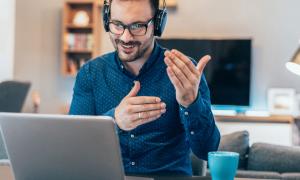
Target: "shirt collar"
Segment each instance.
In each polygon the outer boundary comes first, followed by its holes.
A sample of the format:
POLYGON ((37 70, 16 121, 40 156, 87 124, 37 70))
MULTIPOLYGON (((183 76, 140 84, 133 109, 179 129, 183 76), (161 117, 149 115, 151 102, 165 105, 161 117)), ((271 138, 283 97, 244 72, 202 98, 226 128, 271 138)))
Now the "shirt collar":
MULTIPOLYGON (((148 59, 142 67, 139 73, 139 76, 149 70, 154 63, 158 58, 162 49, 159 44, 155 41, 153 50, 149 58, 148 59)), ((130 74, 133 75, 125 69, 125 67, 122 62, 119 58, 117 52, 115 52, 115 60, 119 70, 120 70, 125 73, 125 72, 130 74)))

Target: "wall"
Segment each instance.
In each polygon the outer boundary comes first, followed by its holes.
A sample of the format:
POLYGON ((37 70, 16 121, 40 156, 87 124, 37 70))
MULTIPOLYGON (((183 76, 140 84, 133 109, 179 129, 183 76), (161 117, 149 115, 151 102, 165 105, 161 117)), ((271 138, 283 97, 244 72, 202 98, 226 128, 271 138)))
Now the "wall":
MULTIPOLYGON (((72 78, 62 77, 60 70, 60 59, 61 25, 63 0, 50 0, 46 1, 32 0, 16 0, 16 35, 15 64, 15 77, 19 79, 28 80, 32 81, 32 86, 29 96, 34 91, 38 91, 41 96, 41 105, 40 112, 45 113, 60 113, 62 106, 70 101, 71 97, 73 83, 74 79, 72 78)), ((33 112, 31 97, 27 98, 25 107, 23 111, 28 112, 33 112)))
POLYGON ((0 0, 0 53, 0 82, 5 80, 12 79, 13 77, 13 70, 14 60, 13 62, 14 56, 14 50, 15 22, 15 0, 0 0))
MULTIPOLYGON (((268 88, 273 87, 287 87, 296 88, 300 93, 300 77, 289 72, 285 69, 284 65, 291 57, 297 48, 300 35, 300 23, 298 23, 300 16, 298 10, 300 6, 300 0, 291 0, 287 1, 283 0, 254 0, 250 1, 246 0, 229 0, 225 1, 215 0, 178 0, 178 7, 176 11, 170 11, 169 16, 168 25, 163 37, 204 38, 236 38, 251 37, 253 40, 253 62, 251 98, 252 105, 254 109, 266 109, 266 93, 268 88)), ((63 0, 49 0, 45 1, 33 0, 17 0, 16 27, 15 76, 18 78, 32 81, 34 90, 40 91, 42 98, 42 103, 41 112, 52 113, 59 113, 62 107, 65 104, 71 101, 72 89, 75 78, 70 78, 62 77, 60 73, 60 52, 61 12, 63 0)), ((103 31, 102 52, 112 51, 112 47, 108 38, 103 31)), ((30 111, 31 107, 30 100, 28 100, 25 111, 30 111)))

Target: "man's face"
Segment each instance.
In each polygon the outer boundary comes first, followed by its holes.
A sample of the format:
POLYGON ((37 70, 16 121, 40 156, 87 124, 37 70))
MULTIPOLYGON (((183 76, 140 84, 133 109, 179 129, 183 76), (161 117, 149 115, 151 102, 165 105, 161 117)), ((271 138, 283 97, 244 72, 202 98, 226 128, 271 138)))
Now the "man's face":
MULTIPOLYGON (((135 36, 130 33, 127 28, 122 35, 116 35, 110 32, 109 34, 113 45, 115 48, 121 61, 126 62, 131 62, 136 60, 144 56, 145 52, 151 48, 153 44, 154 38, 153 34, 154 28, 153 22, 148 27, 145 35, 139 36, 135 36)), ((119 22, 125 25, 128 25, 134 23, 147 23, 153 16, 153 12, 151 8, 150 1, 148 0, 113 0, 111 6, 111 17, 110 21, 114 21, 119 22)))

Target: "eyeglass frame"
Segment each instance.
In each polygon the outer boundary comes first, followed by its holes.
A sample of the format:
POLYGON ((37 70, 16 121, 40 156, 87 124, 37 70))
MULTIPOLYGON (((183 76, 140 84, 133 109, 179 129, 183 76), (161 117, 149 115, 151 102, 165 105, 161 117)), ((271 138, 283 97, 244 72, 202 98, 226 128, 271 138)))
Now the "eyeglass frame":
POLYGON ((154 23, 154 17, 153 17, 146 22, 145 23, 141 22, 136 22, 126 25, 120 21, 114 20, 116 21, 109 21, 109 26, 108 25, 109 29, 109 30, 112 34, 120 36, 124 34, 125 30, 128 29, 129 33, 133 36, 142 36, 146 35, 146 34, 148 30, 148 26, 152 23, 154 23), (143 25, 146 29, 145 33, 142 35, 136 35, 131 32, 130 28, 132 25, 136 25, 137 24, 143 25), (116 22, 120 23, 120 24, 123 28, 123 32, 120 34, 113 33, 110 28, 111 27, 109 27, 111 23, 114 25, 117 25, 113 23, 116 22))

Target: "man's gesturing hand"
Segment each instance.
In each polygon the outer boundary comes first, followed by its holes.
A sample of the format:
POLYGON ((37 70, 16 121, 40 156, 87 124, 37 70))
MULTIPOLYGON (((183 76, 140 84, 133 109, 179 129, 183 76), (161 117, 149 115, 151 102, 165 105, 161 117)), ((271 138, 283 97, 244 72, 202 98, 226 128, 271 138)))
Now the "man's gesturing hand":
POLYGON ((136 81, 134 86, 127 96, 123 98, 123 99, 117 107, 116 106, 115 113, 115 120, 120 129, 127 131, 134 129, 139 126, 146 123, 153 121, 159 118, 162 114, 166 112, 166 104, 162 102, 160 98, 159 97, 147 96, 136 96, 140 89, 140 82, 136 81))
POLYGON ((197 97, 198 93, 199 86, 201 78, 204 68, 211 58, 208 54, 200 59, 196 67, 192 62, 187 56, 176 50, 171 51, 165 51, 165 62, 167 66, 167 73, 170 79, 176 90, 176 98, 178 103, 185 107, 187 107, 195 101, 197 97))

